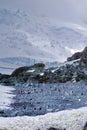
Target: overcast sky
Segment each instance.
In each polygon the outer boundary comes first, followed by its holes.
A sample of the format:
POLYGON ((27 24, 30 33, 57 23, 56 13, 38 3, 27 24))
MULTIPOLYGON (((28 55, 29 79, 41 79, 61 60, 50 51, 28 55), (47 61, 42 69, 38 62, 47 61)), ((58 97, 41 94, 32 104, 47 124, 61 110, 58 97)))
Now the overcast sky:
POLYGON ((83 18, 83 19, 85 18, 86 20, 87 10, 87 0, 0 0, 0 8, 6 8, 15 9, 19 9, 27 11, 31 11, 33 13, 38 13, 36 12, 40 13, 44 14, 44 13, 53 17, 55 17, 59 19, 72 19, 83 18))

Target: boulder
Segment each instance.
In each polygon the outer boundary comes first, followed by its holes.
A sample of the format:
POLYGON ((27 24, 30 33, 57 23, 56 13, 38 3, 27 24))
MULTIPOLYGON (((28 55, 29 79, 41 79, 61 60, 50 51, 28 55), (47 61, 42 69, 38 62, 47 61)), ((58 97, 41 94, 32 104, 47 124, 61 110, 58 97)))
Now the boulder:
POLYGON ((41 72, 42 72, 45 66, 45 64, 41 63, 36 63, 38 64, 34 64, 33 66, 28 66, 20 67, 13 71, 11 75, 11 78, 15 78, 17 82, 21 82, 24 83, 32 79, 34 79, 34 77, 40 73, 41 72))
MULTIPOLYGON (((10 76, 17 77, 21 75, 25 75, 25 73, 29 73, 29 70, 33 70, 34 68, 35 72, 36 72, 44 68, 45 66, 45 64, 41 63, 37 63, 37 64, 32 65, 34 66, 26 66, 18 68, 12 72, 14 73, 10 74, 12 75, 10 76)), ((30 73, 31 73, 31 72, 30 71, 30 73)))

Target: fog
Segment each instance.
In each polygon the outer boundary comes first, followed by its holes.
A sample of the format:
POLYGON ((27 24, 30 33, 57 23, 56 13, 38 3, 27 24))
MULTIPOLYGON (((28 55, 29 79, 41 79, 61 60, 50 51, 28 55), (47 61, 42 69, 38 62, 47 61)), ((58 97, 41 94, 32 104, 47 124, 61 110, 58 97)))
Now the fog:
POLYGON ((44 14, 49 16, 53 18, 60 19, 58 20, 73 21, 71 22, 75 21, 84 20, 84 21, 86 20, 87 6, 87 0, 0 0, 0 8, 16 9, 18 9, 31 12, 34 14, 44 14))

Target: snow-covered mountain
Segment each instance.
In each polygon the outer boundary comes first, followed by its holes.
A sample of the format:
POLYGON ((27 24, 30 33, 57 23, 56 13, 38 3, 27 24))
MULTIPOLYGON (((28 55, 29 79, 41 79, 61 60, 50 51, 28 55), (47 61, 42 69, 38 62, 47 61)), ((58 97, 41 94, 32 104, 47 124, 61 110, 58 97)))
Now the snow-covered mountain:
POLYGON ((32 13, 26 13, 19 10, 15 11, 4 9, 0 9, 0 53, 0 58, 4 58, 23 57, 40 61, 58 61, 60 62, 65 61, 68 56, 75 52, 83 49, 87 44, 87 38, 86 31, 82 30, 84 28, 77 25, 76 25, 68 23, 64 24, 66 23, 53 23, 49 17, 42 15, 43 16, 36 15, 32 15, 32 13))

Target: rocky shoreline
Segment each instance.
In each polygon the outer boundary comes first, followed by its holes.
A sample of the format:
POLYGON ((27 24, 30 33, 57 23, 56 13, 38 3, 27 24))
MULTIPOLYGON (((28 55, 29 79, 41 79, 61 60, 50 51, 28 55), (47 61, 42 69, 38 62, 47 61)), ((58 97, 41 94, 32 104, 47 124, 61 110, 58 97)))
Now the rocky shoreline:
POLYGON ((67 62, 64 65, 56 67, 45 69, 45 64, 41 63, 38 63, 32 66, 26 66, 18 68, 17 69, 13 71, 11 75, 4 74, 0 74, 0 83, 2 83, 6 85, 16 85, 18 83, 22 83, 35 82, 35 81, 39 83, 65 83, 69 81, 73 82, 77 82, 82 80, 86 81, 87 79, 87 47, 81 52, 76 53, 71 57, 67 58, 67 62))

